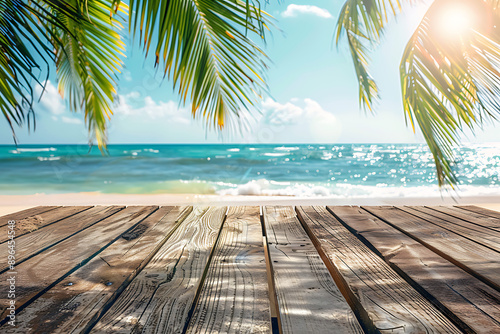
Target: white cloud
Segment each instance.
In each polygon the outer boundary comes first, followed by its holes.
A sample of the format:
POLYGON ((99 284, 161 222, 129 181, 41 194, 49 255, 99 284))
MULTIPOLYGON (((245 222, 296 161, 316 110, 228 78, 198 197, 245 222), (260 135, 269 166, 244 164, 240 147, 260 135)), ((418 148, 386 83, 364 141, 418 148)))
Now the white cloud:
POLYGON ((38 85, 35 88, 35 96, 39 96, 43 93, 42 97, 38 104, 47 111, 53 115, 59 115, 63 114, 66 110, 63 100, 58 91, 56 87, 48 79, 45 84, 45 88, 44 92, 42 87, 38 85))
POLYGON ((64 116, 63 115, 61 119, 64 123, 73 124, 80 124, 84 123, 80 119, 71 117, 64 116))
POLYGON ((313 142, 324 143, 335 142, 339 138, 341 131, 341 125, 339 120, 331 113, 323 109, 319 103, 309 98, 301 100, 293 97, 289 102, 283 104, 267 98, 262 104, 263 114, 258 124, 254 127, 253 132, 257 134, 257 140, 263 142, 313 142))
POLYGON ((262 107, 265 111, 263 117, 263 121, 268 124, 277 126, 284 125, 288 125, 295 124, 296 120, 303 114, 303 109, 294 104, 290 102, 283 104, 281 104, 269 98, 262 102, 262 107))
POLYGON ((311 14, 319 17, 326 18, 332 18, 332 16, 328 10, 316 6, 308 5, 304 5, 290 4, 287 8, 282 14, 283 17, 295 17, 299 15, 300 14, 311 14))
POLYGON ((156 102, 149 96, 142 98, 140 92, 132 92, 126 95, 120 96, 118 105, 115 109, 117 115, 121 114, 124 115, 140 115, 153 120, 161 118, 168 118, 169 121, 185 124, 189 124, 191 121, 187 109, 178 107, 178 103, 172 101, 164 102, 160 101, 156 102), (135 107, 132 105, 142 105, 139 107, 135 107))

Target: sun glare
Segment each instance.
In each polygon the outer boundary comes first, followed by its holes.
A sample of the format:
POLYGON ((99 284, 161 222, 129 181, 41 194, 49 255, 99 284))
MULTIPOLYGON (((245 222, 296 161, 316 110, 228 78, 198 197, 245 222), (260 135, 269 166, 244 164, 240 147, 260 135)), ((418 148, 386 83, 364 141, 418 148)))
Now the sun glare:
POLYGON ((449 38, 459 37, 468 32, 474 25, 475 16, 473 10, 467 6, 460 4, 455 4, 443 9, 439 19, 440 25, 440 30, 442 34, 449 38))

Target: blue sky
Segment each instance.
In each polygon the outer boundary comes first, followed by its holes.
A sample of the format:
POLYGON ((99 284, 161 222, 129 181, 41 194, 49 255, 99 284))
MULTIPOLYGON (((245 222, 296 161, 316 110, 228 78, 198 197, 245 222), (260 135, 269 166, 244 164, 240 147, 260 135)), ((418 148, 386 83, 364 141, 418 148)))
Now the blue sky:
MULTIPOLYGON (((266 51, 273 62, 266 78, 272 95, 265 99, 260 107, 263 115, 256 115, 250 130, 241 135, 227 132, 220 134, 206 131, 200 121, 191 120, 189 107, 180 106, 170 83, 154 72, 152 59, 144 60, 140 49, 130 47, 119 85, 119 99, 109 129, 109 143, 118 143, 320 143, 421 142, 423 138, 406 127, 403 116, 399 84, 399 62, 406 42, 426 9, 426 4, 409 10, 390 25, 383 42, 372 55, 371 73, 379 85, 381 96, 376 115, 367 115, 358 108, 358 90, 353 67, 345 43, 337 49, 334 44, 333 37, 337 16, 343 1, 339 0, 317 1, 270 1, 265 10, 277 19, 276 27, 268 37, 266 51)), ((83 144, 88 142, 88 134, 81 114, 70 114, 57 92, 55 78, 51 78, 42 100, 35 106, 37 114, 37 130, 30 133, 25 129, 17 129, 19 144, 46 143, 66 143, 83 144)), ((476 142, 500 141, 500 131, 492 126, 487 126, 484 132, 479 132, 477 137, 468 136, 465 140, 476 142)), ((3 119, 0 123, 0 145, 13 143, 8 125, 3 119)))

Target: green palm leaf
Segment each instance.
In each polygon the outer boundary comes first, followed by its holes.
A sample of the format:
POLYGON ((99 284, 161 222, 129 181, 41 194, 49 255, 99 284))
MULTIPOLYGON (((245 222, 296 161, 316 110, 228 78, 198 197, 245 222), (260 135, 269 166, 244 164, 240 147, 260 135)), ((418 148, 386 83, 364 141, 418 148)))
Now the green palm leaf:
POLYGON ((499 37, 494 26, 500 24, 499 16, 494 14, 491 7, 482 8, 482 4, 471 8, 481 19, 474 27, 455 38, 440 35, 439 25, 442 18, 439 14, 445 5, 451 5, 450 2, 437 1, 431 7, 407 45, 400 68, 404 110, 408 120, 414 129, 417 122, 434 157, 439 185, 455 185, 457 180, 452 167, 455 161, 452 149, 458 142, 465 127, 473 131, 477 126, 481 127, 485 120, 494 118, 500 111, 498 100, 500 89, 500 52, 499 37))
MULTIPOLYGON (((400 66, 401 85, 405 115, 415 132, 418 125, 434 157, 439 185, 454 185, 458 182, 453 169, 455 161, 453 150, 465 128, 473 130, 487 119, 494 119, 500 111, 500 104, 498 98, 500 91, 500 48, 498 43, 500 34, 496 28, 499 24, 498 0, 479 1, 447 0, 436 0, 432 5, 406 47, 400 66), (438 13, 444 8, 451 8, 461 4, 471 6, 471 12, 475 12, 479 18, 474 26, 456 39, 445 38, 438 33, 444 17, 438 13)), ((376 85, 367 70, 368 61, 366 43, 377 43, 384 31, 389 16, 397 14, 401 9, 401 2, 397 0, 391 1, 373 0, 367 1, 348 0, 342 9, 337 28, 337 41, 344 30, 347 35, 360 86, 360 101, 370 108, 373 101, 376 97, 376 85)), ((406 1, 411 4, 417 1, 406 1)))
POLYGON ((38 26, 36 21, 37 15, 35 9, 24 2, 14 0, 12 1, 0 1, 0 110, 9 124, 14 134, 13 124, 22 125, 26 118, 32 115, 33 92, 31 88, 31 80, 38 81, 36 70, 40 68, 35 58, 36 53, 45 58, 50 58, 50 49, 46 47, 43 28, 38 26), (37 51, 33 54, 32 49, 37 51))
POLYGON ((172 80, 185 104, 189 97, 192 103, 192 116, 203 118, 209 127, 220 129, 233 119, 237 120, 242 110, 248 110, 258 102, 266 88, 263 78, 267 58, 263 51, 248 38, 248 33, 256 35, 263 40, 269 17, 258 8, 258 3, 253 4, 238 0, 181 0, 177 1, 161 0, 130 0, 131 12, 130 27, 134 35, 138 34, 144 49, 155 53, 155 65, 163 66, 165 75, 172 80))
MULTIPOLYGON (((368 72, 368 66, 369 60, 367 44, 372 45, 378 43, 383 33, 384 29, 390 18, 394 16, 401 11, 403 1, 399 0, 347 0, 341 10, 338 18, 335 38, 338 45, 342 36, 345 33, 354 65, 359 84, 359 102, 361 107, 372 110, 374 101, 378 98, 378 88, 375 82, 368 72)), ((412 5, 417 0, 405 0, 412 5)))
POLYGON ((89 131, 101 149, 105 147, 107 122, 112 114, 112 109, 116 93, 116 75, 121 70, 125 47, 122 38, 118 31, 121 27, 121 23, 126 15, 126 6, 122 4, 120 13, 123 17, 112 15, 117 7, 112 7, 112 3, 104 0, 88 0, 84 3, 77 0, 73 0, 70 4, 79 14, 77 18, 69 17, 64 13, 52 8, 51 9, 63 27, 52 26, 52 42, 55 49, 58 81, 61 95, 66 96, 72 111, 84 111, 89 131))

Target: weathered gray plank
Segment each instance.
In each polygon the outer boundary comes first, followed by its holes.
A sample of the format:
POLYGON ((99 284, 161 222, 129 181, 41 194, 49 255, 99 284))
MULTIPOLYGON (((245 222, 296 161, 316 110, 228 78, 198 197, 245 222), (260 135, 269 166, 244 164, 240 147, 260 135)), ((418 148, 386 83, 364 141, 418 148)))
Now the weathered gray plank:
POLYGON ((24 210, 5 215, 1 217, 0 218, 0 227, 8 224, 9 223, 7 222, 12 220, 17 221, 46 212, 60 207, 58 206, 38 206, 30 208, 24 210))
POLYGON ((500 290, 500 258, 498 253, 477 243, 449 231, 398 209, 394 207, 363 207, 368 211, 383 220, 410 236, 425 246, 451 262, 479 278, 497 290, 500 290))
POLYGON ((500 233, 496 233, 485 227, 480 226, 461 220, 457 218, 429 208, 412 206, 408 207, 397 207, 404 211, 417 216, 433 224, 441 227, 451 232, 455 233, 489 248, 498 252, 500 252, 500 233))
MULTIPOLYGON (((93 206, 69 206, 67 207, 61 207, 16 221, 14 230, 16 239, 22 235, 32 232, 66 218, 89 209, 93 206)), ((0 243, 8 241, 8 234, 9 226, 2 226, 0 229, 0 243)))
POLYGON ((331 212, 357 235, 373 246, 384 259, 398 272, 408 277, 407 281, 415 287, 431 300, 463 330, 469 333, 493 333, 500 330, 500 293, 475 278, 406 235, 365 211, 357 207, 327 207, 331 212))
POLYGON ((211 261, 201 292, 186 333, 270 333, 271 329, 268 287, 259 207, 233 207, 229 210, 211 261))
POLYGON ((338 275, 338 279, 341 289, 353 306, 359 313, 366 327, 370 331, 398 333, 460 333, 459 329, 402 278, 387 264, 351 233, 323 207, 301 207, 296 210, 304 226, 322 254, 330 270, 334 275, 338 275))
POLYGON ((362 333, 362 330, 354 314, 333 280, 311 241, 300 224, 292 207, 265 207, 263 212, 269 246, 269 250, 279 307, 281 326, 283 333, 362 333))
POLYGON ((208 209, 195 208, 186 220, 173 234, 168 241, 155 255, 147 265, 128 286, 92 330, 92 333, 181 333, 189 320, 189 312, 192 308, 195 297, 203 278, 206 266, 219 233, 226 211, 226 207, 212 207, 208 209))
MULTIPOLYGON (((119 206, 106 207, 98 206, 81 212, 38 230, 21 236, 17 238, 15 243, 16 253, 16 260, 17 264, 65 239, 98 222, 110 216, 124 208, 119 206)), ((9 245, 6 242, 0 245, 0 254, 7 254, 9 245)), ((8 267, 7 263, 0 264, 0 272, 8 271, 8 267)))
POLYGON ((84 333, 92 326, 117 296, 143 268, 160 247, 164 245, 175 229, 190 212, 190 208, 162 207, 145 219, 131 231, 121 237, 88 263, 64 279, 33 302, 21 313, 19 325, 14 329, 10 328, 4 329, 4 333, 84 333))
MULTIPOLYGON (((40 294, 57 283, 66 276, 87 262, 124 233, 131 229, 150 214, 158 207, 129 207, 104 220, 99 222, 70 238, 23 262, 15 268, 17 273, 16 282, 16 302, 17 310, 20 311, 40 294)), ((6 315, 6 307, 8 302, 7 294, 1 294, 0 299, 0 319, 4 319, 6 315)), ((8 291, 8 285, 7 278, 11 276, 10 271, 0 275, 0 291, 8 291)))
POLYGON ((477 213, 483 216, 486 216, 494 218, 500 220, 500 212, 472 205, 459 205, 454 207, 471 212, 477 213))
POLYGON ((452 216, 474 224, 486 227, 492 229, 497 232, 500 231, 500 219, 478 213, 471 211, 467 211, 457 208, 453 207, 437 206, 428 206, 432 209, 452 216))

